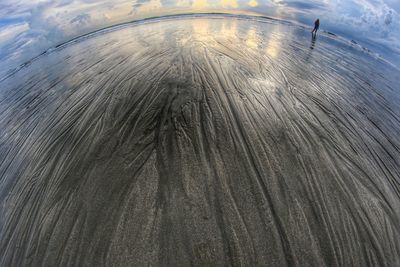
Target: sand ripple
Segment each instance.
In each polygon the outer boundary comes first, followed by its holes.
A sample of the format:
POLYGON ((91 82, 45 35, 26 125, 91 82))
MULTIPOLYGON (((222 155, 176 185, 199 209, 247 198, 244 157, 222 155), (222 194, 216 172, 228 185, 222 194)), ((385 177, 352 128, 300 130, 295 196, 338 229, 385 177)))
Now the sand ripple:
POLYGON ((314 266, 400 266, 400 93, 398 83, 399 72, 386 64, 333 37, 321 35, 313 42, 308 30, 274 21, 230 18, 186 18, 130 25, 77 40, 41 57, 0 83, 0 266, 70 266, 74 265, 141 266, 153 265, 184 266, 190 265, 279 266, 291 265, 314 266))

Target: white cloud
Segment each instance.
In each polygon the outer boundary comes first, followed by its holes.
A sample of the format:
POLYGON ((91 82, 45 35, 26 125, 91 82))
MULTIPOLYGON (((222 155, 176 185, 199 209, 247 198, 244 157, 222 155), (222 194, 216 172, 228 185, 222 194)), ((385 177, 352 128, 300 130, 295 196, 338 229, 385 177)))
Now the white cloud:
POLYGON ((381 0, 379 1, 357 0, 358 9, 361 15, 357 15, 342 13, 339 23, 344 24, 341 26, 345 27, 346 25, 351 27, 365 36, 368 36, 371 40, 384 39, 389 39, 387 40, 395 39, 400 40, 400 17, 396 10, 393 9, 381 0))
POLYGON ((16 24, 0 28, 0 47, 5 44, 12 40, 17 36, 22 33, 28 30, 29 27, 27 23, 23 23, 21 24, 16 24))
POLYGON ((74 23, 80 25, 87 25, 90 21, 91 18, 89 14, 85 13, 84 14, 80 14, 75 17, 69 21, 74 24, 74 23))

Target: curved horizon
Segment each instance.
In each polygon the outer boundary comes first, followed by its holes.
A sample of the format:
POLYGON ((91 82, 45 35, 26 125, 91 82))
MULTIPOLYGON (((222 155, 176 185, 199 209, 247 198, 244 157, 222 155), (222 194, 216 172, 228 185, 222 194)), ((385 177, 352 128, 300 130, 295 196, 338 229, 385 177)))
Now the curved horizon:
POLYGON ((0 102, 0 215, 0 266, 11 266, 189 266, 234 266, 238 265, 267 266, 329 266, 334 265, 367 266, 378 262, 385 266, 397 266, 400 262, 400 209, 399 186, 400 162, 398 70, 328 34, 310 37, 310 30, 274 20, 197 16, 116 27, 60 46, 1 83, 0 102))
POLYGON ((393 0, 351 0, 344 3, 337 1, 315 0, 311 1, 293 0, 157 0, 136 0, 132 1, 120 0, 116 1, 72 0, 56 1, 52 0, 18 1, 4 0, 0 5, 0 76, 8 70, 15 68, 44 51, 54 46, 90 32, 122 23, 161 16, 176 15, 192 13, 196 14, 220 12, 239 15, 263 16, 296 22, 311 28, 313 22, 318 16, 321 20, 321 29, 334 33, 350 40, 354 40, 362 46, 377 53, 393 64, 399 67, 400 57, 400 3, 393 0))
MULTIPOLYGON (((0 82, 3 81, 14 74, 22 68, 28 65, 39 57, 47 54, 58 48, 78 40, 82 38, 89 37, 95 34, 101 33, 108 30, 118 30, 118 27, 122 27, 137 23, 146 22, 152 23, 165 19, 176 19, 188 17, 205 16, 218 16, 222 18, 225 16, 240 19, 260 19, 271 20, 279 22, 291 23, 292 26, 301 27, 305 27, 307 26, 296 21, 261 15, 252 14, 241 14, 225 12, 194 12, 192 13, 183 13, 162 15, 142 18, 129 21, 121 22, 101 28, 75 36, 46 48, 22 62, 8 69, 0 70, 0 82)), ((375 51, 369 49, 359 44, 353 40, 334 32, 322 30, 322 33, 326 34, 327 37, 334 37, 338 41, 345 41, 347 45, 350 45, 359 49, 366 53, 378 58, 398 69, 399 66, 392 62, 375 51)))

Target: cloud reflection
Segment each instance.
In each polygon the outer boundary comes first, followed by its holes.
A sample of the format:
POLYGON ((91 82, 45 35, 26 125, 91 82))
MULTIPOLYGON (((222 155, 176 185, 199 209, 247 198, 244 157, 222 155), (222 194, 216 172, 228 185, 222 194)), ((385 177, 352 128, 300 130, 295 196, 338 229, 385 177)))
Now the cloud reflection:
POLYGON ((250 0, 136 0, 132 1, 122 0, 111 1, 101 0, 35 0, 31 1, 15 0, 3 0, 0 4, 0 76, 6 71, 17 64, 35 56, 50 47, 91 31, 118 23, 149 17, 169 14, 203 12, 232 12, 246 14, 250 12, 268 16, 294 20, 310 26, 316 17, 320 17, 322 30, 338 33, 349 39, 354 39, 372 49, 377 49, 379 53, 390 55, 400 55, 400 2, 395 0, 354 0, 344 1, 312 0, 308 1, 298 0, 268 0, 264 1, 250 0))

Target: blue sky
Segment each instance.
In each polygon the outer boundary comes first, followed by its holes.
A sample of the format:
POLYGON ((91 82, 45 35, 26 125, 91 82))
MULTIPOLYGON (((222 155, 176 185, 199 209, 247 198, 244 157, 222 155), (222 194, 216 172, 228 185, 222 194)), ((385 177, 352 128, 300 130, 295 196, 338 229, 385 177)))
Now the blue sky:
POLYGON ((224 11, 234 13, 249 13, 269 16, 296 21, 311 26, 316 17, 321 18, 321 29, 339 34, 349 39, 353 39, 388 58, 400 59, 400 0, 312 0, 308 1, 298 0, 136 0, 132 1, 120 0, 114 1, 92 0, 0 0, 0 76, 5 69, 10 69, 39 54, 48 48, 77 36, 91 31, 118 23, 142 18, 167 14, 199 12, 224 11))

